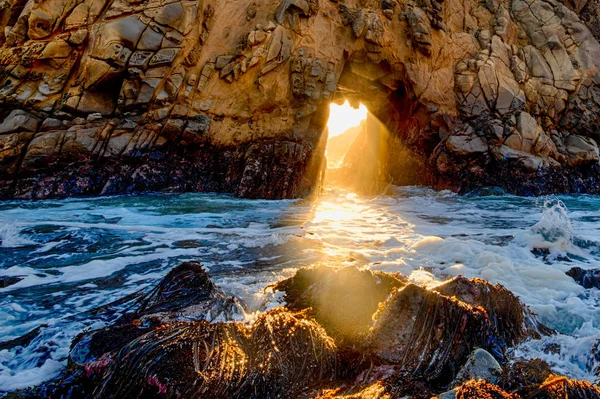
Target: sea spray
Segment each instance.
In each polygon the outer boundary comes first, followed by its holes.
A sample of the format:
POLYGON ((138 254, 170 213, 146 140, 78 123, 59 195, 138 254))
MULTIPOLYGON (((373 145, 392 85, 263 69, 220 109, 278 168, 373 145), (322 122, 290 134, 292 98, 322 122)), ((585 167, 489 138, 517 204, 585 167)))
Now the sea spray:
POLYGON ((542 214, 540 220, 530 229, 535 233, 540 235, 547 244, 547 248, 557 248, 565 251, 571 248, 573 243, 574 235, 573 227, 571 223, 566 205, 560 200, 556 198, 547 198, 544 203, 542 214))
POLYGON ((35 242, 22 235, 21 230, 13 223, 5 221, 1 221, 0 224, 0 247, 5 248, 16 248, 21 247, 30 246, 35 244, 35 242))

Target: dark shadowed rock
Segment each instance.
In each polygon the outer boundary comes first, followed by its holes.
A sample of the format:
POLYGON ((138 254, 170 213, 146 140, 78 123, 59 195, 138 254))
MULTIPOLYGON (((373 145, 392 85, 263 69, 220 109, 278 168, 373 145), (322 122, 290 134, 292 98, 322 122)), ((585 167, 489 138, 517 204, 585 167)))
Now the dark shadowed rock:
POLYGON ((361 270, 355 267, 348 267, 337 269, 322 266, 317 267, 299 269, 294 276, 276 284, 274 288, 285 292, 285 299, 287 307, 293 310, 300 310, 310 308, 310 313, 326 330, 333 338, 344 340, 353 340, 358 339, 366 334, 373 323, 372 316, 377 311, 379 303, 385 300, 394 288, 402 287, 406 284, 402 276, 366 270, 361 270))
POLYGON ((499 384, 503 389, 509 392, 515 392, 524 397, 529 397, 537 391, 539 387, 552 373, 550 366, 543 360, 539 359, 522 360, 520 359, 504 368, 499 384))
POLYGON ((498 335, 508 346, 512 346, 528 338, 539 338, 542 334, 546 335, 552 333, 550 329, 539 323, 533 314, 515 295, 500 284, 494 285, 484 280, 478 279, 468 279, 463 276, 458 276, 432 289, 443 295, 456 298, 473 306, 480 306, 485 309, 496 330, 498 335))
POLYGON ((500 187, 496 187, 492 186, 493 187, 484 187, 477 189, 476 189, 465 194, 466 197, 471 197, 492 196, 501 196, 506 195, 506 194, 505 190, 500 187))
POLYGON ((600 270, 596 269, 590 269, 586 270, 579 267, 574 267, 565 273, 571 277, 580 285, 587 289, 592 288, 596 288, 600 289, 600 270))
POLYGON ((187 319, 200 319, 204 318, 211 320, 222 313, 231 314, 239 310, 239 305, 234 298, 226 296, 210 279, 207 273, 199 262, 184 262, 170 271, 154 289, 140 299, 132 306, 132 310, 122 318, 122 323, 152 315, 158 315, 166 321, 174 318, 187 319))
POLYGON ((143 325, 139 323, 122 325, 109 326, 105 328, 79 334, 73 341, 69 355, 69 362, 75 364, 86 367, 85 366, 102 358, 109 360, 123 347, 129 342, 142 335, 159 326, 158 320, 153 323, 147 323, 143 325))

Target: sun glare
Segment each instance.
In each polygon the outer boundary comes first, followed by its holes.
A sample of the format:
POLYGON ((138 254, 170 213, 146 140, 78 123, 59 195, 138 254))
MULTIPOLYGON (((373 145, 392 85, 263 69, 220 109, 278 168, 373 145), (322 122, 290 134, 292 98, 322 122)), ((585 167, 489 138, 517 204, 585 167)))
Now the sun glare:
POLYGON ((328 123, 329 133, 329 138, 340 135, 350 128, 360 125, 361 121, 366 120, 368 109, 363 105, 361 103, 359 109, 354 109, 347 100, 342 106, 332 103, 330 106, 330 115, 328 123))

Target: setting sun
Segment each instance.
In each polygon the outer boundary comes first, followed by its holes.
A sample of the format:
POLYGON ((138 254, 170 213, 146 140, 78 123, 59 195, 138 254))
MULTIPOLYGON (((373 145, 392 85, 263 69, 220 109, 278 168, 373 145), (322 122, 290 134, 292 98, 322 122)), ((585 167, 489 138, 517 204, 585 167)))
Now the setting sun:
POLYGON ((328 123, 329 134, 329 138, 337 136, 343 133, 350 128, 357 126, 366 118, 368 110, 362 103, 358 109, 353 108, 347 100, 342 106, 332 103, 330 106, 330 115, 328 123))

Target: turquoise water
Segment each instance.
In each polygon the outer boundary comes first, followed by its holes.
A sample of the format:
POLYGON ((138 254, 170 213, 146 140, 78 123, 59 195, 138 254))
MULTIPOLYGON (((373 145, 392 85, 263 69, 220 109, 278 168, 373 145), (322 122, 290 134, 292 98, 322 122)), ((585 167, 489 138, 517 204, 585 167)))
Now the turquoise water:
POLYGON ((558 335, 525 343, 515 351, 516 356, 543 357, 559 371, 573 377, 595 380, 592 345, 600 337, 599 290, 580 287, 563 273, 575 265, 586 269, 600 267, 600 196, 566 196, 546 198, 498 197, 461 197, 451 193, 412 187, 395 188, 389 195, 366 199, 338 189, 328 189, 318 201, 269 201, 243 200, 221 195, 207 194, 157 195, 65 200, 0 202, 0 277, 19 277, 20 282, 0 290, 0 342, 16 338, 41 325, 47 325, 28 346, 0 351, 0 392, 39 383, 57 374, 65 365, 71 339, 83 329, 101 327, 118 316, 118 312, 110 314, 92 311, 137 291, 148 289, 173 267, 185 260, 201 260, 215 281, 227 293, 239 297, 245 310, 234 317, 251 323, 256 313, 281 303, 281 298, 270 290, 269 285, 294 273, 297 268, 321 263, 340 267, 350 265, 403 273, 416 283, 431 286, 458 274, 504 284, 534 310, 544 322, 559 331, 558 335), (548 351, 547 347, 559 347, 560 351, 548 351))

